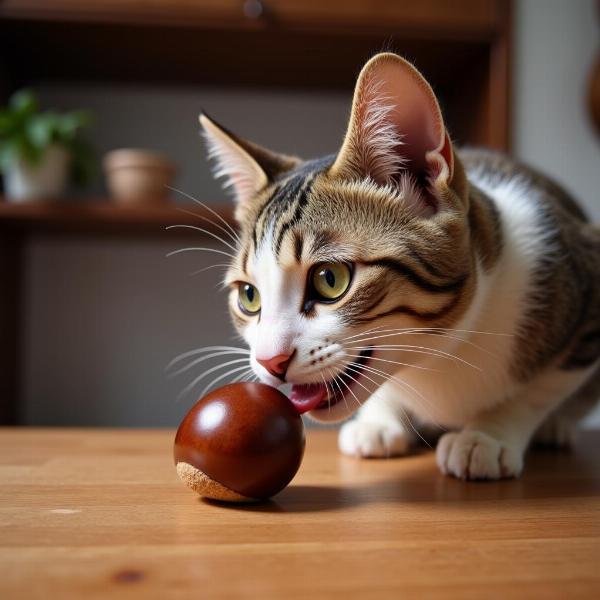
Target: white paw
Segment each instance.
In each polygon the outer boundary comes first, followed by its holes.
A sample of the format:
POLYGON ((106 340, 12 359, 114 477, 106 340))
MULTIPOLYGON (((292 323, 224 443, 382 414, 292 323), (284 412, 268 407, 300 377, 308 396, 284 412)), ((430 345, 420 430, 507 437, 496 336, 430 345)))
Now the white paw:
POLYGON ((400 424, 387 424, 357 420, 353 420, 343 425, 340 430, 338 440, 339 449, 344 454, 356 457, 392 457, 406 454, 410 447, 411 440, 409 436, 400 424))
POLYGON ((487 434, 477 431, 463 431, 458 433, 447 433, 440 438, 436 451, 437 464, 442 472, 459 478, 472 480, 483 479, 493 480, 503 478, 517 477, 521 472, 523 467, 523 459, 522 454, 499 442, 487 434))
POLYGON ((551 415, 542 425, 535 434, 534 438, 534 442, 542 445, 551 446, 557 448, 569 448, 573 446, 577 435, 577 423, 570 419, 565 418, 558 415, 551 415))

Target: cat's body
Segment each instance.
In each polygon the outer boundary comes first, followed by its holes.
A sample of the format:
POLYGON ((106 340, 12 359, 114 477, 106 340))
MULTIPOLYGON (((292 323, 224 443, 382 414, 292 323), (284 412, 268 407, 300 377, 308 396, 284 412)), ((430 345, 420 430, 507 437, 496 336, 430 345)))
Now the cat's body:
POLYGON ((600 395, 600 230, 585 223, 584 215, 570 197, 551 181, 497 153, 471 149, 460 154, 471 186, 471 203, 493 203, 492 220, 500 233, 491 259, 482 247, 476 254, 477 290, 469 308, 455 328, 465 332, 459 340, 441 340, 427 345, 452 354, 464 361, 444 366, 445 359, 431 358, 421 364, 441 370, 439 375, 407 369, 401 380, 419 392, 418 397, 390 381, 362 410, 356 420, 345 425, 339 438, 343 452, 364 456, 384 456, 405 452, 420 434, 409 426, 404 410, 417 417, 417 426, 456 429, 464 433, 446 435, 438 449, 438 463, 443 470, 461 477, 493 478, 520 473, 523 452, 536 429, 541 442, 556 445, 569 445, 579 420, 593 407, 600 395), (482 443, 490 452, 473 451, 482 443), (496 443, 495 437, 502 437, 505 443, 496 443))
POLYGON ((239 199, 236 216, 240 224, 240 247, 226 279, 231 288, 230 305, 235 324, 251 346, 254 371, 267 383, 293 382, 292 402, 324 422, 345 419, 361 405, 357 418, 341 427, 341 451, 358 456, 398 455, 407 451, 420 435, 418 428, 432 426, 450 430, 438 442, 438 463, 443 471, 464 478, 495 478, 520 474, 525 450, 536 429, 549 442, 567 441, 573 425, 600 395, 600 230, 588 224, 576 204, 554 183, 496 153, 472 150, 456 153, 452 147, 431 89, 411 66, 394 55, 380 55, 368 63, 359 79, 348 133, 338 156, 307 162, 279 156, 236 138, 203 116, 208 141, 239 199))

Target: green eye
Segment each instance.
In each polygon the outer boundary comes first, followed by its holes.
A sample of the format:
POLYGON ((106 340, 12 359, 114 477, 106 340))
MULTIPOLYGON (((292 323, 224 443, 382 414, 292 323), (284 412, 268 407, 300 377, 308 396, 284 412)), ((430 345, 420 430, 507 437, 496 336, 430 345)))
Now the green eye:
POLYGON ((256 287, 247 283, 240 283, 238 290, 239 295, 238 300, 239 305, 242 312, 252 315, 258 313, 261 307, 261 302, 260 295, 256 287))
POLYGON ((325 300, 335 300, 344 294, 350 285, 351 277, 351 272, 349 266, 343 263, 325 263, 317 267, 314 271, 312 277, 312 285, 319 296, 325 300))

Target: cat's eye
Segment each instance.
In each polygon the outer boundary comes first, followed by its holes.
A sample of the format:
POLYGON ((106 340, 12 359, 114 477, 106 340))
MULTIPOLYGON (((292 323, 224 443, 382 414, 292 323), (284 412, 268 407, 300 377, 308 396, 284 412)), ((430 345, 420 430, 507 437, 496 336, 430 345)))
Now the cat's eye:
POLYGON ((344 263, 324 263, 316 267, 312 274, 312 285, 319 298, 325 301, 330 301, 338 299, 345 293, 349 286, 351 281, 351 271, 349 266, 344 263))
POLYGON ((238 303, 241 310, 246 314, 253 315, 259 312, 261 307, 261 300, 259 292, 257 288, 251 284, 247 283, 240 283, 238 289, 238 303))

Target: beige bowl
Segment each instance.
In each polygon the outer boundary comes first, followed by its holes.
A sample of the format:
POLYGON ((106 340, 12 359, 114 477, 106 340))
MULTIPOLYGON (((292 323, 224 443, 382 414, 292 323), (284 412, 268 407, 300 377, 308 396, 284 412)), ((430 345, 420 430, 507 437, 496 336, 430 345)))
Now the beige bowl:
POLYGON ((108 188, 112 197, 119 203, 126 204, 150 204, 165 203, 170 192, 166 186, 171 184, 176 172, 175 165, 164 156, 150 151, 138 149, 118 149, 106 154, 103 162, 108 188))

